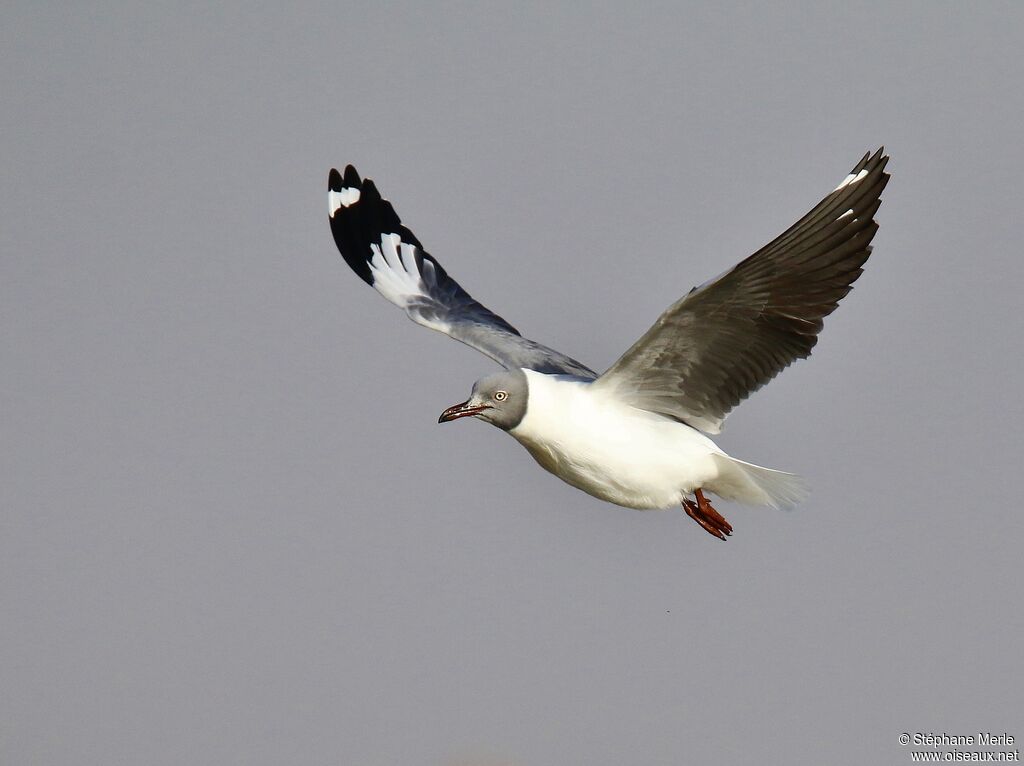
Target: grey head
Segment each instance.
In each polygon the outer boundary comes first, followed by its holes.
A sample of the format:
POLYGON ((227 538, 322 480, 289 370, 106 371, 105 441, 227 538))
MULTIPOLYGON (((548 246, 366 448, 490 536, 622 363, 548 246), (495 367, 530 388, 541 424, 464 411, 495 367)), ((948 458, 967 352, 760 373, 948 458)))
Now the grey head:
POLYGON ((514 369, 493 374, 480 379, 474 383, 470 398, 466 401, 448 408, 440 416, 438 422, 443 423, 465 417, 475 417, 490 423, 504 430, 509 430, 519 425, 526 413, 528 398, 528 386, 526 376, 522 369, 514 369))

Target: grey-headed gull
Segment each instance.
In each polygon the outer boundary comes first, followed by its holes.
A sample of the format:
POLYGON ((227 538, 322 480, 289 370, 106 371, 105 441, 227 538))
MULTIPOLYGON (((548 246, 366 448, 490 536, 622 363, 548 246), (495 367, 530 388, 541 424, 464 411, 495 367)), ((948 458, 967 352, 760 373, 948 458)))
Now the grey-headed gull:
POLYGON ((472 298, 422 246, 369 179, 363 180, 350 164, 343 173, 331 169, 328 187, 330 226, 341 255, 356 273, 414 321, 471 346, 506 368, 475 382, 469 400, 443 410, 439 423, 472 416, 497 426, 519 441, 543 468, 590 495, 631 509, 661 509, 680 505, 705 530, 723 541, 733 528, 709 502, 704 492, 745 504, 790 507, 807 495, 803 481, 793 474, 757 466, 729 456, 706 435, 719 433, 725 417, 735 406, 794 361, 809 356, 826 317, 852 288, 871 252, 881 194, 889 177, 885 170, 888 158, 881 149, 864 157, 832 192, 787 231, 722 275, 694 289, 662 313, 654 325, 602 374, 559 352, 521 336, 513 326, 472 298))

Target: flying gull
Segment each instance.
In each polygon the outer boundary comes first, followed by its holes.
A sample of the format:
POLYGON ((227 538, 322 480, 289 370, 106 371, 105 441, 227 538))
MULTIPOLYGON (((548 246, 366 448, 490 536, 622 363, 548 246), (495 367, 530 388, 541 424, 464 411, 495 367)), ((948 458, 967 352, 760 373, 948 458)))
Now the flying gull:
POLYGON ((328 187, 330 223, 335 242, 346 262, 360 277, 416 322, 473 347, 505 368, 474 383, 470 399, 443 411, 439 423, 472 416, 497 426, 519 441, 543 468, 590 495, 631 509, 660 509, 680 505, 705 530, 723 541, 733 528, 711 504, 705 493, 747 504, 789 508, 807 495, 802 480, 793 474, 757 466, 729 456, 704 434, 718 434, 729 411, 794 361, 809 356, 826 317, 852 288, 871 252, 881 194, 890 176, 884 171, 888 158, 881 149, 864 157, 832 192, 787 231, 722 275, 690 291, 672 306, 602 375, 564 354, 522 336, 513 326, 470 296, 424 248, 369 179, 363 180, 350 164, 343 173, 331 169, 328 187))

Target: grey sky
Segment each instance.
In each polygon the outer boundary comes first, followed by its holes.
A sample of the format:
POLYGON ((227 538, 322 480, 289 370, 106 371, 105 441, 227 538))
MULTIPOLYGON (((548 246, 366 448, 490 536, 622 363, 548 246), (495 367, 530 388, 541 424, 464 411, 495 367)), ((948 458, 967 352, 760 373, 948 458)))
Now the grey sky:
POLYGON ((0 762, 14 764, 625 764, 910 763, 899 733, 1005 731, 1023 738, 1021 514, 1015 481, 1021 469, 1021 211, 1024 11, 1019 4, 810 4, 782 10, 656 3, 633 9, 567 4, 331 4, 266 8, 7 5, 0 31, 2 437, 0 451, 0 762), (779 234, 839 182, 863 152, 884 142, 892 158, 874 254, 855 290, 829 320, 812 360, 796 365, 733 413, 719 442, 736 457, 805 474, 814 494, 793 513, 721 505, 737 532, 723 545, 678 512, 641 514, 603 504, 544 474, 512 439, 478 422, 437 426, 436 416, 495 366, 473 351, 413 325, 347 270, 331 241, 324 193, 328 168, 351 162, 377 183, 427 248, 476 297, 534 338, 603 370, 676 298, 779 234))

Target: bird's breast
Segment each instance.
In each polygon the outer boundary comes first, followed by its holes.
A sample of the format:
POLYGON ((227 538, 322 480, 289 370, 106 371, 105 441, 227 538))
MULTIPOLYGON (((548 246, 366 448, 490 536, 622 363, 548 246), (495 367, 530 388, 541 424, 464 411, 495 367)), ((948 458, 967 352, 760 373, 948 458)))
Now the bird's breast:
POLYGON ((527 411, 520 424, 510 431, 542 467, 575 487, 607 501, 633 508, 660 508, 676 503, 681 490, 689 485, 698 486, 703 477, 717 468, 709 456, 719 450, 707 437, 680 423, 635 408, 616 400, 605 392, 592 390, 590 382, 527 371, 529 391, 527 411))

